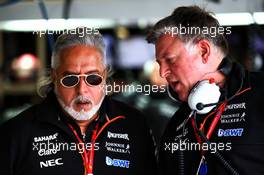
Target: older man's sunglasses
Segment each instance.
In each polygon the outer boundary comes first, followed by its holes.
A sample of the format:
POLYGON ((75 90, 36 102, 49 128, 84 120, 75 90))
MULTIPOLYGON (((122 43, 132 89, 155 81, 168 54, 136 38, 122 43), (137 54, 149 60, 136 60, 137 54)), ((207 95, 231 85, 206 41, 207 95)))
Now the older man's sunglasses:
POLYGON ((80 78, 83 77, 84 77, 85 83, 90 86, 96 86, 102 83, 103 79, 103 77, 101 75, 97 74, 81 74, 77 75, 71 74, 72 75, 67 75, 61 78, 60 81, 61 85, 67 88, 71 88, 76 86, 80 82, 80 78))

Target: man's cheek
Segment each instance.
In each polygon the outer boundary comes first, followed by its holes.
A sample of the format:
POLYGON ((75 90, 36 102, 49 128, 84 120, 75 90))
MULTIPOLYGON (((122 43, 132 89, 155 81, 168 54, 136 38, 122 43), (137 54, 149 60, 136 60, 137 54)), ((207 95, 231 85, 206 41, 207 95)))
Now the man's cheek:
POLYGON ((74 98, 72 94, 69 92, 62 91, 58 93, 60 94, 59 95, 61 99, 61 101, 62 99, 65 105, 71 107, 69 106, 74 107, 75 106, 74 102, 74 98))

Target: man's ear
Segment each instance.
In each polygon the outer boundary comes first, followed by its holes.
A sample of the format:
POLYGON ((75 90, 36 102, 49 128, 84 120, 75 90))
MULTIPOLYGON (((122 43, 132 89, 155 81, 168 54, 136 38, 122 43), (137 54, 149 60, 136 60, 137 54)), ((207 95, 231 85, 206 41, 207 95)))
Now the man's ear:
POLYGON ((207 63, 211 52, 211 44, 208 40, 204 39, 200 40, 198 43, 199 53, 202 58, 202 62, 205 64, 207 63))

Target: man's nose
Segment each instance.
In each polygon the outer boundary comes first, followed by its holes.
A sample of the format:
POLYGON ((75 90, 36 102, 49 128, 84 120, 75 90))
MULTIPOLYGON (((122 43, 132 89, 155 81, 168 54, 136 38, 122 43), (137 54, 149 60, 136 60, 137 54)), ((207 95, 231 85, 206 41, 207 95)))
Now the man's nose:
POLYGON ((168 66, 164 64, 160 64, 160 70, 159 68, 160 75, 162 78, 166 78, 170 73, 170 70, 168 66))
POLYGON ((88 86, 85 81, 85 77, 80 77, 80 80, 78 84, 78 88, 79 94, 85 94, 87 91, 87 86, 88 86))

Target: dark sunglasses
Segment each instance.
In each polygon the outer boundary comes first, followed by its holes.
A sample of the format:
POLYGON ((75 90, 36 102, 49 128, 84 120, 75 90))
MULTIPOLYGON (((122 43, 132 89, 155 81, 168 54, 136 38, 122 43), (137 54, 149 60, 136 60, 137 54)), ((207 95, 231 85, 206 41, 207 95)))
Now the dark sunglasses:
POLYGON ((103 77, 101 75, 97 74, 87 74, 89 75, 85 74, 76 75, 72 74, 74 75, 67 75, 61 78, 60 81, 61 85, 67 88, 71 88, 76 86, 80 81, 80 77, 84 77, 84 79, 87 85, 92 86, 96 86, 102 83, 103 79, 103 77))

